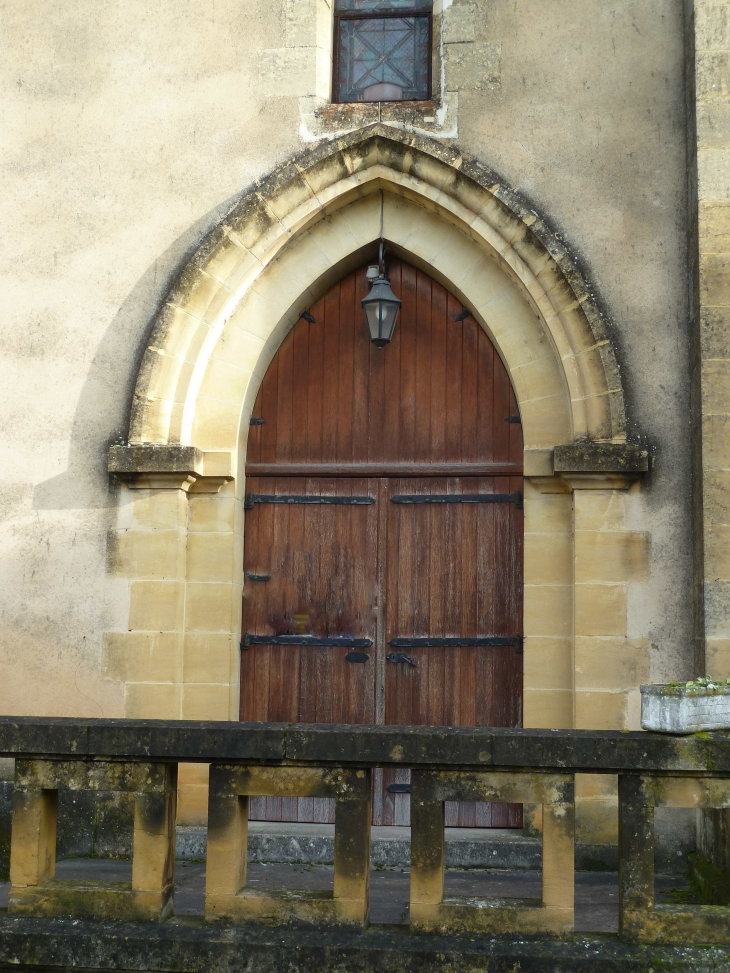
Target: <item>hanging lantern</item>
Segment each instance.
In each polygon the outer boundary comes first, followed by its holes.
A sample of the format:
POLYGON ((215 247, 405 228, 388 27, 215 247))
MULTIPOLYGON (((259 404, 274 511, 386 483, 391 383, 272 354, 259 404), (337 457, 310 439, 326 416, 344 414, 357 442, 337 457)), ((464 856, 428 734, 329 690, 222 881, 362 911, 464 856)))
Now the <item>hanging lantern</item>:
POLYGON ((370 294, 361 301, 366 316, 372 343, 381 348, 391 341, 402 301, 393 294, 389 281, 385 275, 383 259, 383 247, 381 243, 380 257, 377 277, 373 275, 374 268, 369 268, 367 276, 372 282, 370 294))

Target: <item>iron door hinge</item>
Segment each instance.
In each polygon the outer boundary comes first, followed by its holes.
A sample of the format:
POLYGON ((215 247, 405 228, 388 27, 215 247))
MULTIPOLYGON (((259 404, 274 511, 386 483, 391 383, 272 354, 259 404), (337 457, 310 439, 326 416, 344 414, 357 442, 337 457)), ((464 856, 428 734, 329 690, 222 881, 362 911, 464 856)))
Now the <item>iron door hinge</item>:
POLYGON ((362 648, 370 648, 374 642, 368 638, 334 637, 327 638, 309 635, 258 635, 246 633, 241 643, 241 649, 247 649, 256 644, 267 645, 329 647, 362 648))
POLYGON ((488 637, 409 637, 395 638, 389 641, 389 645, 395 648, 451 647, 516 647, 518 652, 522 651, 522 636, 502 637, 490 636, 488 637))
POLYGON ((244 502, 244 510, 252 510, 256 504, 301 504, 324 505, 370 505, 375 503, 375 498, 368 496, 329 496, 307 495, 263 495, 250 493, 244 502))
POLYGON ((397 495, 390 498, 392 503, 399 504, 445 504, 468 503, 514 503, 517 509, 523 509, 523 496, 521 492, 506 494, 452 494, 430 495, 397 495))

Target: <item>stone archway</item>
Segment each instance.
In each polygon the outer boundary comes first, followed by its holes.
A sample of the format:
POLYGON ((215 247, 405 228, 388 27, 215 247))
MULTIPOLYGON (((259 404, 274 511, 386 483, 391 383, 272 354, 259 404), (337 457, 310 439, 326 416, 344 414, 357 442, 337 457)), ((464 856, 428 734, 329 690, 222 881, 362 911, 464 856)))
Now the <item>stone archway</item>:
MULTIPOLYGON (((440 239, 427 236, 428 260, 441 250, 453 286, 458 284, 461 253, 455 246, 474 244, 483 256, 499 264, 533 309, 537 322, 534 330, 552 345, 552 354, 560 360, 568 393, 573 437, 580 439, 625 442, 625 411, 619 372, 603 316, 563 244, 529 208, 487 169, 438 144, 378 125, 355 135, 322 146, 289 164, 251 190, 204 242, 184 270, 154 324, 138 380, 130 424, 130 443, 190 443, 197 414, 197 400, 217 344, 227 326, 240 324, 248 313, 264 313, 267 323, 253 327, 250 333, 266 343, 275 329, 290 325, 297 302, 321 290, 333 277, 333 268, 372 237, 372 229, 359 227, 334 234, 329 230, 334 216, 382 189, 440 217, 440 239), (311 251, 296 275, 266 274, 306 233, 311 251), (452 253, 443 253, 445 224, 452 253), (294 308, 282 324, 287 301, 294 308)), ((467 295, 477 311, 484 298, 476 289, 467 295)), ((415 243, 420 234, 408 233, 415 243)))
MULTIPOLYGON (((603 317, 564 246, 535 214, 489 170, 444 146, 381 126, 317 147, 254 187, 208 237, 185 268, 154 323, 137 381, 127 446, 112 448, 109 468, 124 480, 111 571, 129 582, 128 630, 107 634, 107 670, 124 681, 127 716, 208 719, 235 719, 238 689, 245 450, 250 409, 269 362, 300 313, 344 273, 362 261, 382 232, 393 249, 449 287, 488 333, 507 367, 521 410, 525 443, 525 720, 525 726, 617 725, 628 718, 630 689, 606 681, 586 689, 584 717, 576 652, 590 652, 597 638, 627 639, 620 589, 646 571, 645 537, 627 531, 620 514, 621 495, 632 475, 646 468, 646 453, 626 446, 624 401, 619 372, 603 317), (599 536, 610 509, 610 538, 599 536)), ((191 781, 182 805, 202 809, 203 782, 191 781)))

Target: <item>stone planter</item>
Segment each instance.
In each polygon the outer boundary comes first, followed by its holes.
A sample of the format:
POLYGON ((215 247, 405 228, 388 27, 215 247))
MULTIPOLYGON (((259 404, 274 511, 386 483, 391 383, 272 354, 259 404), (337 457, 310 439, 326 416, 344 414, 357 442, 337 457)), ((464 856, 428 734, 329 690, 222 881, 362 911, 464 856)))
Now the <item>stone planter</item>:
POLYGON ((658 732, 685 734, 706 731, 730 729, 730 684, 709 682, 708 685, 662 684, 641 686, 641 724, 643 729, 658 732))

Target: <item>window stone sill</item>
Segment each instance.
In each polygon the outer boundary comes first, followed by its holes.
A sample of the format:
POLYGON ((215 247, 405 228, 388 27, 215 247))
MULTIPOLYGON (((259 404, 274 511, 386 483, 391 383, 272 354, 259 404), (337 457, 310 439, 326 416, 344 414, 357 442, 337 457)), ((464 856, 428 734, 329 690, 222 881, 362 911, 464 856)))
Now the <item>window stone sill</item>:
POLYGON ((376 123, 386 124, 400 129, 438 138, 456 138, 458 134, 457 118, 458 96, 457 92, 447 92, 443 101, 420 101, 352 103, 333 104, 321 98, 309 97, 300 99, 300 134, 304 142, 313 142, 341 136, 376 123))

